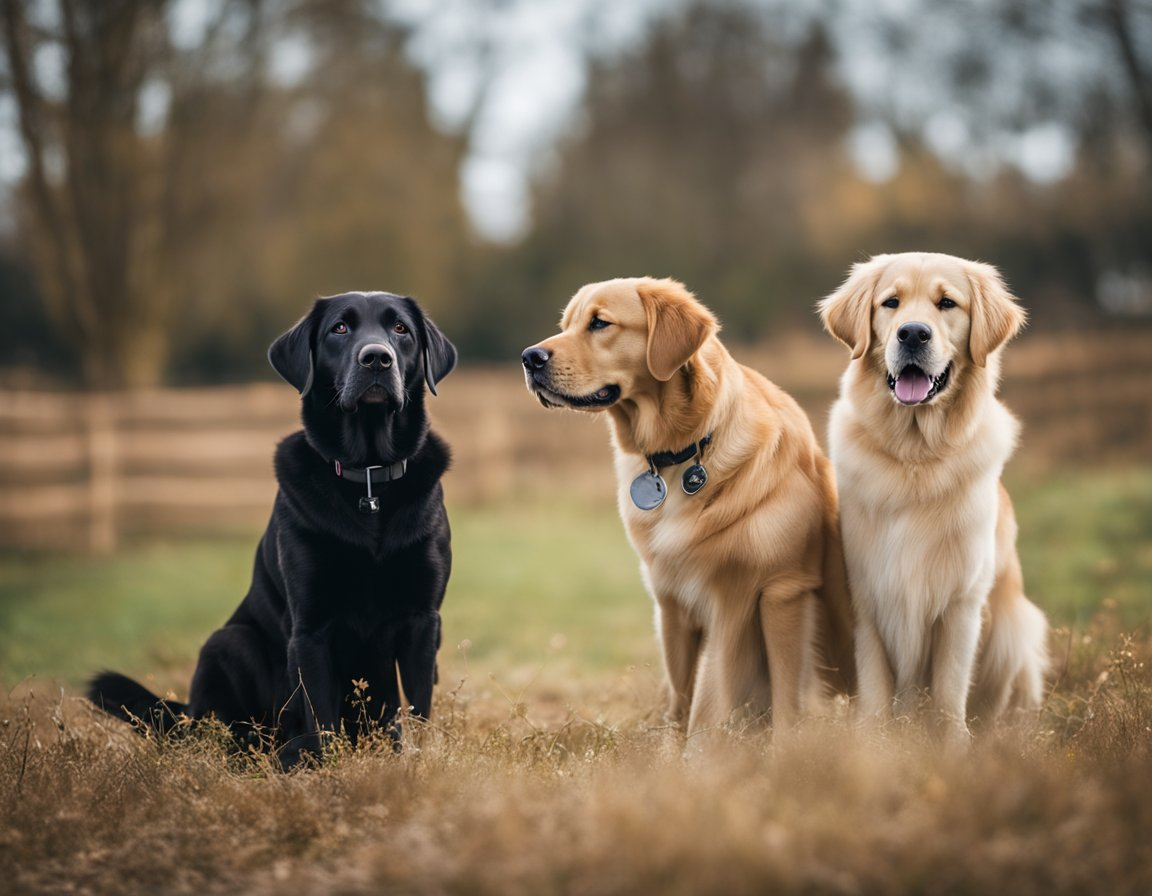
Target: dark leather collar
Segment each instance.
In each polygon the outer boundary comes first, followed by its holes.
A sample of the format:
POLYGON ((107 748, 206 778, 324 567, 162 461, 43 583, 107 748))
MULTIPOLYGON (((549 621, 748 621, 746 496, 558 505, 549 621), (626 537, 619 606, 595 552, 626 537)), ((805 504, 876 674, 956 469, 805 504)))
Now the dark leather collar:
POLYGON ((675 452, 670 451, 660 452, 646 456, 651 468, 657 469, 680 464, 694 457, 701 452, 712 440, 712 433, 701 440, 675 452))
POLYGON ((375 465, 359 468, 345 466, 338 459, 332 462, 336 475, 341 478, 360 483, 368 483, 370 478, 371 484, 390 482, 398 479, 405 475, 407 466, 407 458, 388 465, 375 465))

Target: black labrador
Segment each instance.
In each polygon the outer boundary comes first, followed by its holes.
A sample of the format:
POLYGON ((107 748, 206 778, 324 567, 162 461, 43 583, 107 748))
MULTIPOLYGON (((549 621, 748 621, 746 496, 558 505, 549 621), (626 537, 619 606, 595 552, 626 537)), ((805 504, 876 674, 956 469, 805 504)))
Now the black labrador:
POLYGON ((285 767, 296 765, 304 754, 320 755, 322 733, 344 729, 354 739, 369 707, 370 717, 396 734, 395 719, 403 695, 415 716, 429 717, 441 628, 439 613, 451 566, 450 533, 440 480, 450 461, 448 446, 429 427, 423 399, 455 367, 457 351, 412 299, 382 292, 352 293, 319 299, 300 322, 273 342, 268 355, 274 370, 301 392, 303 429, 282 440, 275 453, 275 471, 279 486, 269 523, 257 549, 250 590, 228 622, 208 639, 201 651, 186 704, 161 699, 136 682, 118 673, 103 673, 91 681, 89 699, 113 715, 126 720, 139 719, 163 734, 183 715, 195 720, 212 715, 229 726, 240 741, 255 741, 268 731, 285 767))

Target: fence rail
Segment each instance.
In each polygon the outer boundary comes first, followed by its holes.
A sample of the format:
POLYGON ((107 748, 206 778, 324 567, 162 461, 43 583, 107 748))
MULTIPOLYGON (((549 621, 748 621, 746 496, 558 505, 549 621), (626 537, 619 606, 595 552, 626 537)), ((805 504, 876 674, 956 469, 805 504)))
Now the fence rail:
MULTIPOLYGON (((0 390, 0 549, 28 548, 112 550, 124 536, 191 531, 249 531, 266 521, 275 489, 271 460, 277 441, 298 427, 298 400, 290 387, 271 383, 204 389, 160 390, 121 394, 70 394, 0 390)), ((1152 338, 1142 332, 1118 335, 1025 338, 1007 354, 1003 396, 1026 426, 1019 463, 1038 465, 1067 463, 1146 462, 1152 457, 1152 338)), ((525 391, 513 366, 457 372, 429 402, 435 426, 454 447, 454 461, 445 488, 453 501, 480 501, 545 489, 610 499, 614 486, 605 424, 574 413, 544 412, 525 391)), ((798 396, 821 433, 845 354, 825 341, 799 339, 740 357, 798 396)))

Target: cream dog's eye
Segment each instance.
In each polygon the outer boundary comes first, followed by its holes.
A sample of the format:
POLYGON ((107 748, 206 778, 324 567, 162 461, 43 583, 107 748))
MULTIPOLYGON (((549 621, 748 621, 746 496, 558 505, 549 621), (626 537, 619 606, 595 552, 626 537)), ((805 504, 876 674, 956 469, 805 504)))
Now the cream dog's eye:
POLYGON ((938 309, 944 310, 957 307, 956 302, 946 296, 938 302, 938 309))
POLYGON ((885 300, 882 304, 883 307, 895 309, 899 306, 899 299, 894 296, 885 300))
POLYGON ((610 322, 601 319, 597 317, 593 317, 589 325, 588 329, 592 331, 605 329, 610 326, 610 322))

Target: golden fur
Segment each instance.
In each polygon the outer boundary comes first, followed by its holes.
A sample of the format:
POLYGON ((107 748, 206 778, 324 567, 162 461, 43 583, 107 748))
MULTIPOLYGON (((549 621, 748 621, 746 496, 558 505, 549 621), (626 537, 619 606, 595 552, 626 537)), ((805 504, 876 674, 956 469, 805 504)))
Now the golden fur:
POLYGON ((820 676, 845 689, 852 678, 851 618, 839 541, 834 476, 803 411, 791 398, 758 373, 735 362, 717 337, 718 322, 678 281, 636 277, 586 285, 575 294, 562 315, 561 332, 524 352, 527 383, 545 405, 604 411, 610 420, 621 514, 654 602, 668 685, 668 714, 692 733, 724 724, 738 710, 758 715, 771 709, 775 725, 789 726, 799 718, 804 700, 820 676), (692 460, 660 471, 669 485, 667 501, 652 511, 639 510, 630 499, 629 484, 648 467, 646 455, 682 449, 712 434, 702 458, 710 479, 701 491, 689 497, 680 487, 680 476, 692 460))
POLYGON ((1010 705, 1033 709, 1040 704, 1046 660, 1046 617, 1025 596, 1015 544, 1016 525, 1009 497, 1000 482, 1001 470, 1015 447, 1019 425, 996 397, 1002 346, 1020 330, 1026 317, 992 266, 939 254, 882 255, 854 266, 843 286, 819 304, 824 325, 853 352, 829 420, 830 451, 839 484, 844 547, 855 612, 859 706, 863 718, 883 718, 893 709, 906 710, 925 688, 947 732, 962 740, 970 718, 991 722, 1010 705), (911 352, 924 372, 923 388, 945 377, 943 388, 922 400, 911 385, 897 389, 893 382, 911 352), (931 335, 921 343, 916 323, 928 326, 931 335))

